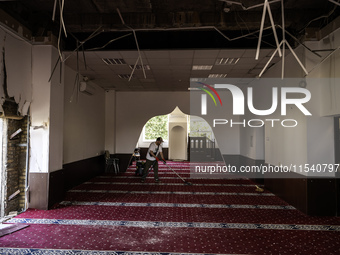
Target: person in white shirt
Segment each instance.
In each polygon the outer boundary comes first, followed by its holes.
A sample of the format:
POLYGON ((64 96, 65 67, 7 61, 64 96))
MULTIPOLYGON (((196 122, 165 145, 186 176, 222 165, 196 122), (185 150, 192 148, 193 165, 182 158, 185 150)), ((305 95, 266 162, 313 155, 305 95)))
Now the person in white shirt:
POLYGON ((141 182, 145 182, 145 180, 148 174, 149 170, 150 167, 153 166, 154 174, 154 179, 156 183, 160 182, 158 176, 158 166, 159 156, 157 155, 160 155, 163 162, 165 163, 165 160, 162 151, 162 147, 163 139, 159 136, 154 143, 153 141, 150 145, 146 155, 146 161, 141 180, 141 182))

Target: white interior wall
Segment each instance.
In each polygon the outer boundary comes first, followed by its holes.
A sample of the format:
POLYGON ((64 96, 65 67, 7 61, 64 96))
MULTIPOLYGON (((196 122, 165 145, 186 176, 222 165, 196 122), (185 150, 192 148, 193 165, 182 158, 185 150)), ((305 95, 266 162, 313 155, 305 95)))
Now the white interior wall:
MULTIPOLYGON (((265 124, 261 127, 251 127, 247 125, 240 129, 240 154, 248 158, 256 160, 265 160, 265 143, 270 142, 268 134, 265 142, 265 133, 266 127, 271 126, 270 122, 265 121, 265 119, 269 119, 280 118, 277 113, 272 114, 268 116, 258 116, 253 114, 246 110, 245 112, 244 119, 248 120, 257 119, 263 120, 265 124)), ((268 80, 259 79, 254 81, 242 89, 246 99, 248 95, 247 87, 253 87, 253 105, 255 109, 263 110, 271 108, 272 104, 272 87, 276 85, 268 80)), ((250 124, 256 126, 260 123, 255 121, 250 124)), ((275 135, 276 138, 279 138, 280 136, 275 135)))
MULTIPOLYGON (((298 165, 305 164, 307 161, 307 118, 301 114, 300 110, 295 107, 288 107, 287 114, 284 118, 294 119, 298 121, 298 125, 293 128, 286 128, 279 125, 272 127, 266 124, 265 133, 265 162, 277 166, 282 164, 284 166, 290 166, 291 164, 298 165)), ((286 79, 294 77, 295 78, 303 77, 303 71, 294 57, 291 53, 285 57, 285 72, 284 77, 286 79)), ((282 64, 279 63, 268 71, 265 76, 268 77, 276 77, 280 78, 282 73, 282 64)), ((294 51, 305 65, 304 50, 302 47, 299 47, 294 51)), ((283 119, 280 113, 271 115, 272 118, 283 119)), ((286 86, 297 86, 294 84, 290 84, 288 81, 286 86)), ((312 95, 312 101, 317 98, 312 95)))
MULTIPOLYGON (((327 52, 327 54, 331 54, 322 64, 318 66, 310 76, 311 77, 318 77, 322 79, 323 86, 322 89, 322 102, 323 100, 322 115, 325 116, 332 116, 340 114, 340 87, 339 83, 340 79, 340 48, 334 52, 327 52), (334 79, 328 79, 332 77, 334 79)), ((339 29, 333 33, 319 42, 318 47, 320 49, 337 49, 340 45, 340 29, 339 29)))
POLYGON ((106 91, 105 96, 105 150, 107 150, 112 154, 116 153, 115 144, 115 132, 112 131, 115 129, 116 109, 116 92, 113 90, 109 90, 111 91, 106 91))
POLYGON ((72 97, 76 72, 65 66, 64 83, 64 133, 63 152, 64 164, 73 162, 101 155, 104 151, 105 147, 105 91, 93 82, 89 82, 95 89, 95 94, 91 96, 79 92, 79 95, 74 95, 72 102, 70 102, 72 97))
MULTIPOLYGON (((334 51, 318 52, 322 54, 322 58, 319 58, 319 62, 315 62, 315 57, 309 61, 312 72, 308 76, 308 87, 313 95, 318 95, 317 100, 308 105, 315 113, 312 117, 307 119, 308 124, 307 129, 308 145, 307 143, 308 157, 308 163, 312 164, 335 163, 334 130, 334 116, 338 116, 340 113, 340 73, 340 54, 339 50, 334 51), (320 59, 325 60, 320 63, 320 59)), ((340 44, 340 29, 337 29, 336 31, 318 42, 310 43, 309 47, 314 47, 321 50, 328 49, 338 49, 340 44)), ((333 177, 334 173, 328 175, 333 177)))
MULTIPOLYGON (((264 159, 268 163, 276 166, 280 165, 303 164, 307 161, 307 154, 305 146, 306 142, 306 120, 305 116, 298 108, 293 105, 288 105, 286 116, 281 116, 280 99, 278 99, 278 108, 274 113, 267 116, 259 116, 247 113, 247 119, 259 119, 263 120, 265 124, 263 133, 262 128, 247 127, 242 129, 241 149, 242 147, 241 155, 254 159, 264 159), (293 119, 297 121, 298 125, 292 128, 282 126, 281 121, 285 119, 293 119), (278 119, 273 124, 265 119, 278 119), (253 146, 249 145, 251 140, 253 141, 253 146)), ((285 87, 298 86, 300 79, 287 78, 283 80, 279 78, 274 79, 266 78, 254 81, 249 85, 253 87, 254 108, 259 109, 269 109, 272 104, 272 91, 273 87, 278 87, 278 97, 280 98, 280 88, 285 87)), ((296 60, 286 56, 286 66, 295 64, 296 60)), ((281 68, 278 67, 276 75, 280 78, 281 68)), ((290 93, 288 97, 293 97, 290 93)), ((271 73, 272 77, 276 76, 271 73)))
POLYGON ((258 127, 254 128, 247 127, 240 129, 240 154, 248 158, 253 159, 260 160, 264 160, 265 156, 264 139, 264 131, 265 127, 258 127))
POLYGON ((178 106, 184 113, 189 114, 191 110, 189 106, 190 102, 189 92, 116 92, 116 127, 112 127, 110 128, 112 132, 116 132, 116 153, 132 153, 138 141, 143 127, 149 119, 155 116, 169 114, 178 106))

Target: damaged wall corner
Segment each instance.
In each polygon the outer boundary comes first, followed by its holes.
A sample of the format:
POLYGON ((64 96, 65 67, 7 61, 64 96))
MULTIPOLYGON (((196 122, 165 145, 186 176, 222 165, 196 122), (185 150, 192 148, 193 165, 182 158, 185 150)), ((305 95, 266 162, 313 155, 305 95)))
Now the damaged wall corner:
POLYGON ((31 61, 32 57, 31 55, 32 45, 28 42, 24 40, 19 40, 4 29, 0 29, 0 34, 0 105, 0 117, 16 119, 21 119, 28 114, 28 110, 32 97, 32 76, 31 61))
MULTIPOLYGON (((6 55, 5 48, 6 38, 6 34, 4 37, 4 43, 2 46, 2 53, 0 57, 0 90, 1 102, 0 117, 6 118, 17 119, 22 119, 23 117, 24 116, 20 116, 19 105, 15 100, 15 97, 9 95, 8 77, 8 73, 6 63, 6 55)), ((19 97, 21 98, 21 94, 19 97)), ((26 101, 25 103, 24 105, 26 105, 26 101)), ((19 103, 23 104, 22 102, 19 103)), ((24 108, 23 106, 21 107, 24 108)))
POLYGON ((18 115, 19 111, 18 110, 18 105, 14 100, 14 98, 8 98, 10 99, 5 99, 3 104, 2 105, 2 111, 0 117, 11 119, 15 119, 20 120, 24 118, 23 116, 18 115))
POLYGON ((19 40, 2 28, 0 31, 0 114, 2 130, 1 139, 2 143, 1 188, 1 216, 7 215, 11 212, 24 210, 26 206, 25 190, 27 183, 26 171, 27 167, 28 122, 28 116, 22 116, 27 114, 32 96, 31 75, 31 45, 25 41, 19 40), (20 129, 23 130, 16 135, 12 137, 11 136, 20 129), (17 194, 14 196, 10 195, 17 194))
POLYGON ((2 206, 1 211, 2 217, 9 214, 11 212, 15 211, 19 212, 25 210, 25 190, 27 182, 26 178, 27 164, 27 146, 28 138, 27 134, 28 116, 20 120, 10 119, 3 119, 2 146, 3 151, 2 158, 2 185, 1 189, 3 193, 2 196, 3 200, 1 206, 2 206), (10 136, 19 131, 17 130, 22 130, 14 137, 10 136), (14 197, 13 194, 17 194, 14 197))

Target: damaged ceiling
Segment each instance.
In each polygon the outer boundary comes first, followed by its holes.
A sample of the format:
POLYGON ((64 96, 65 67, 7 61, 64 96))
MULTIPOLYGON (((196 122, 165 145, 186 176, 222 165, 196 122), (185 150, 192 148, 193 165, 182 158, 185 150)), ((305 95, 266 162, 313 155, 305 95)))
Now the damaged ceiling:
MULTIPOLYGON (((60 50, 65 53, 66 58, 65 63, 76 71, 78 63, 78 72, 106 89, 124 90, 179 91, 187 90, 190 78, 207 77, 212 74, 224 75, 228 77, 252 78, 258 75, 275 49, 276 45, 269 13, 272 14, 279 42, 282 38, 282 3, 284 7, 284 28, 287 32, 286 39, 293 48, 306 39, 313 40, 317 39, 317 32, 339 16, 340 7, 335 0, 271 0, 266 11, 264 27, 261 43, 261 53, 259 59, 255 60, 256 52, 264 9, 264 0, 240 0, 234 1, 222 0, 115 0, 43 0, 17 1, 0 1, 0 8, 27 27, 35 38, 46 36, 52 34, 61 39, 60 50), (193 65, 212 66, 209 70, 194 70, 193 65), (75 54, 76 45, 85 54, 75 54), (228 63, 221 66, 221 61, 228 63)), ((280 60, 278 56, 272 60, 271 65, 280 60)))

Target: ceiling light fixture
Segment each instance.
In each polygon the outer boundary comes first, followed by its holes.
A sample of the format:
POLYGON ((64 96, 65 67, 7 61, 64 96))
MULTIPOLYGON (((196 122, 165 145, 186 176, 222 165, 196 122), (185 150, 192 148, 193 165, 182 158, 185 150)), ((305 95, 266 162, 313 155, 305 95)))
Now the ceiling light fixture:
POLYGON ((124 59, 116 58, 115 59, 111 58, 102 58, 102 60, 105 64, 110 65, 122 65, 126 64, 125 60, 124 59))
POLYGON ((223 78, 227 77, 227 74, 209 74, 208 78, 223 78))
POLYGON ((148 65, 130 65, 128 66, 132 69, 139 70, 143 70, 141 69, 146 70, 151 70, 150 66, 148 65))
POLYGON ((192 68, 192 70, 211 70, 213 66, 211 65, 194 65, 192 68))
POLYGON ((217 65, 233 65, 237 64, 240 59, 241 58, 218 58, 215 63, 217 65))
POLYGON ((119 9, 118 8, 116 9, 121 20, 123 25, 132 30, 134 37, 137 48, 138 53, 138 57, 135 64, 133 69, 132 70, 129 80, 130 81, 133 76, 134 72, 136 68, 136 66, 140 59, 141 63, 142 69, 144 76, 145 80, 146 79, 146 75, 145 71, 143 67, 143 62, 140 50, 139 45, 137 38, 137 36, 134 29, 125 24, 125 23, 119 9))
POLYGON ((130 81, 131 78, 135 78, 135 75, 131 74, 133 75, 127 74, 118 74, 117 76, 122 79, 129 79, 130 81))

